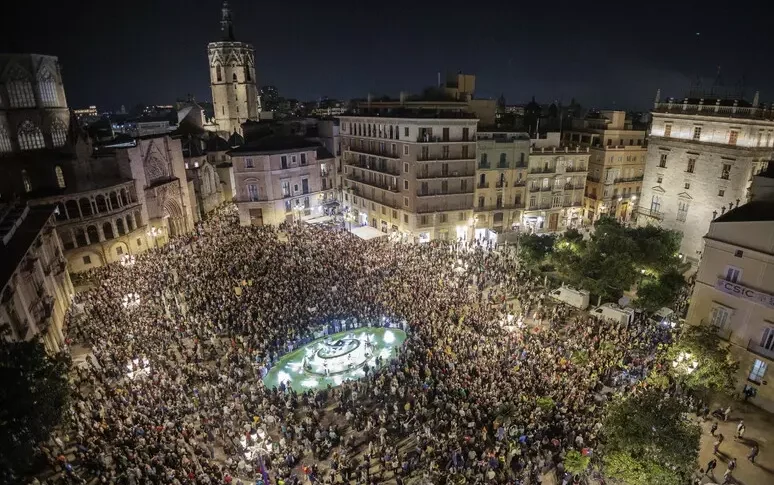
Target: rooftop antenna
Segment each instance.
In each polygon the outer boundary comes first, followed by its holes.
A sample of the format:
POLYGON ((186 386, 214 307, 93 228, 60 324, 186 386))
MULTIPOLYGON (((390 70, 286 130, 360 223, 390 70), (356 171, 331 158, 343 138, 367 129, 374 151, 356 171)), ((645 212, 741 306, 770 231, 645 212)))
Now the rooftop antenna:
POLYGON ((437 73, 437 87, 440 88, 441 86, 441 74, 439 70, 437 73))

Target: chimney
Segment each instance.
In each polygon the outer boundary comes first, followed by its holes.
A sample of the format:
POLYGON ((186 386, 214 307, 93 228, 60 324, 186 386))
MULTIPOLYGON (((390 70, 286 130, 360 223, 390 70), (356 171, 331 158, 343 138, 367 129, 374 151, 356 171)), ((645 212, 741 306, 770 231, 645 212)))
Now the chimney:
POLYGON ((658 103, 660 102, 661 92, 660 88, 658 88, 656 94, 654 103, 654 107, 657 107, 658 103))
POLYGON ((759 104, 759 91, 756 91, 752 102, 752 106, 753 108, 757 108, 759 104))
POLYGON ((402 105, 403 105, 405 101, 405 92, 403 91, 401 91, 399 97, 401 106, 402 105))

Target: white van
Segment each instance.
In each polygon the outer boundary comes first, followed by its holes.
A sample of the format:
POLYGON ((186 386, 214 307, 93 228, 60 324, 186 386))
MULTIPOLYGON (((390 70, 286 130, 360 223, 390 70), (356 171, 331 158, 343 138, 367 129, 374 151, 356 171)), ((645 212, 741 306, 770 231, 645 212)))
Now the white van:
POLYGON ((662 307, 651 316, 649 320, 653 323, 662 325, 666 326, 670 326, 673 328, 677 325, 678 321, 677 315, 670 308, 662 307))
POLYGON ((606 303, 597 307, 590 311, 590 314, 601 319, 608 319, 617 321, 623 324, 630 324, 634 317, 634 310, 631 308, 623 308, 613 303, 606 303))
POLYGON ((585 290, 578 290, 567 286, 563 286, 550 292, 549 295, 555 299, 582 310, 585 310, 589 305, 589 292, 585 290))

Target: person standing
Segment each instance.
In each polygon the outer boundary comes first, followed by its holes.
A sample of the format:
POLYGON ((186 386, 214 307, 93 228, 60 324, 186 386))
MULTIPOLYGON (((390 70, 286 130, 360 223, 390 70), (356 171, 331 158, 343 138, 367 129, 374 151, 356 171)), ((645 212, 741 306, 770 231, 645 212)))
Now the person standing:
POLYGON ((710 431, 712 436, 714 437, 716 432, 718 428, 718 424, 716 420, 712 425, 710 431))
POLYGON ((714 458, 708 462, 706 469, 706 475, 714 476, 714 469, 716 468, 717 464, 717 460, 718 459, 714 458))
POLYGON ((750 450, 747 456, 747 459, 754 464, 755 464, 755 460, 759 452, 759 448, 757 444, 754 444, 750 449, 750 450))

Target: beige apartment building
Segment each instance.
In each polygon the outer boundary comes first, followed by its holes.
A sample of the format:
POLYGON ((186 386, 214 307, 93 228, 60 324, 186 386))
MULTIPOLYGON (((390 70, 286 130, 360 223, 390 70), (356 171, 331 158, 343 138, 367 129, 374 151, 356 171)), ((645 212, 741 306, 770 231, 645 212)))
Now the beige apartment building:
POLYGON ((708 232, 704 239, 704 251, 698 271, 687 319, 688 324, 714 326, 721 338, 729 342, 732 355, 740 361, 738 389, 752 388, 756 395, 750 400, 763 408, 774 412, 774 388, 766 384, 774 363, 774 197, 774 185, 768 176, 769 187, 753 200, 721 215, 710 223, 708 232))
POLYGON ((494 239, 510 231, 520 231, 523 213, 527 199, 526 189, 528 160, 530 152, 530 139, 528 133, 480 131, 477 134, 477 144, 476 151, 478 159, 476 171, 476 182, 473 215, 475 230, 474 236, 478 239, 494 239))
POLYGON ((0 276, 2 283, 0 303, 0 325, 8 328, 0 337, 12 341, 30 340, 40 338, 48 352, 56 353, 64 346, 63 323, 74 293, 62 247, 54 226, 55 207, 49 205, 33 207, 25 204, 1 204, 0 209, 0 276))
POLYGON ((677 101, 671 98, 661 103, 658 94, 654 106, 644 175, 642 196, 639 200, 637 222, 643 224, 654 224, 683 233, 681 251, 691 262, 701 259, 705 235, 714 216, 748 199, 748 191, 753 176, 765 168, 774 154, 774 110, 759 103, 757 93, 752 103, 740 99, 712 98, 685 98, 677 101))
POLYGON ((582 207, 590 154, 589 147, 560 142, 560 133, 547 133, 546 138, 530 139, 530 151, 526 175, 527 199, 526 206, 522 219, 522 230, 539 233, 561 231, 580 226, 582 222, 582 207))
POLYGON ((584 204, 584 218, 591 223, 606 214, 624 222, 630 221, 635 212, 634 209, 641 194, 647 149, 646 142, 646 130, 633 130, 631 120, 627 120, 625 111, 603 111, 581 120, 573 120, 573 128, 562 134, 565 142, 579 144, 590 149, 590 154, 584 204))
POLYGON ((386 233, 397 233, 408 239, 420 241, 462 239, 472 237, 474 220, 472 214, 476 172, 476 130, 478 120, 468 113, 425 110, 421 112, 402 109, 379 114, 372 112, 340 116, 341 159, 344 170, 343 205, 352 223, 374 227, 386 233))
POLYGON ((328 205, 336 201, 335 187, 333 181, 336 157, 316 143, 296 136, 274 136, 260 139, 253 143, 239 147, 229 152, 232 161, 234 182, 234 199, 237 204, 241 225, 277 225, 285 221, 306 220, 323 216, 328 205))

